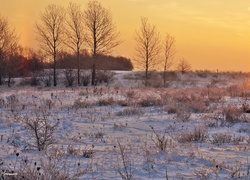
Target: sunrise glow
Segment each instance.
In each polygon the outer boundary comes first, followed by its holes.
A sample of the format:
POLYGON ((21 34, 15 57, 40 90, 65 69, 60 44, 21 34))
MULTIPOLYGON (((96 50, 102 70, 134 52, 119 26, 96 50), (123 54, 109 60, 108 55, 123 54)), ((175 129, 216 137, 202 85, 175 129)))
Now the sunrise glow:
MULTIPOLYGON (((135 29, 139 29, 141 17, 148 17, 151 24, 155 24, 157 28, 161 33, 163 38, 167 32, 176 38, 176 47, 178 52, 175 57, 176 61, 184 57, 191 63, 194 70, 206 70, 235 71, 250 71, 250 2, 246 0, 237 1, 233 0, 211 0, 207 1, 193 0, 134 0, 100 0, 103 6, 107 8, 112 12, 113 18, 120 33, 123 43, 115 49, 114 54, 124 56, 133 59, 135 55, 134 48, 135 48, 134 35, 135 29)), ((50 4, 60 4, 67 7, 69 2, 80 3, 83 10, 89 0, 45 0, 41 1, 29 0, 1 0, 0 12, 2 16, 7 17, 9 21, 15 28, 20 37, 20 41, 23 46, 32 47, 37 47, 37 43, 35 38, 34 27, 35 22, 39 20, 39 14, 44 11, 45 7, 50 4)))

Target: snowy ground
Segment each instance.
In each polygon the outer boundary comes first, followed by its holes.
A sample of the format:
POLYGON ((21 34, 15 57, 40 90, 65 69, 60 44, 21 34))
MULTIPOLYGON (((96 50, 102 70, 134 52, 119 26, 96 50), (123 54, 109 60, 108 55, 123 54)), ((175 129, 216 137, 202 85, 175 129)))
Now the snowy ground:
POLYGON ((129 72, 117 72, 116 78, 111 86, 63 88, 27 87, 17 86, 11 88, 0 87, 0 176, 5 179, 146 179, 250 179, 250 119, 249 115, 250 107, 248 76, 227 74, 210 74, 206 75, 191 73, 183 75, 180 74, 169 80, 168 88, 148 88, 142 87, 142 82, 137 79, 138 76, 129 72), (51 132, 52 136, 47 137, 44 149, 39 152, 34 129, 35 125, 41 142, 51 132), (46 130, 44 121, 48 122, 46 130), (28 124, 33 124, 33 129, 28 124))

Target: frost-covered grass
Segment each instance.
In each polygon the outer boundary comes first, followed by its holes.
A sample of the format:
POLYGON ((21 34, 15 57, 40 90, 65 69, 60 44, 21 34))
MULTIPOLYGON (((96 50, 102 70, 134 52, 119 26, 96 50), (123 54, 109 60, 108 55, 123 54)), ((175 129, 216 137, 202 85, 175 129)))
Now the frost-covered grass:
POLYGON ((237 178, 244 179, 250 179, 250 126, 248 88, 242 85, 247 79, 236 78, 230 82, 231 75, 226 82, 219 81, 214 85, 201 85, 184 84, 184 80, 192 78, 205 79, 210 83, 215 78, 224 80, 228 77, 223 74, 217 77, 201 74, 191 74, 181 75, 180 81, 172 82, 169 88, 144 88, 134 78, 133 74, 118 72, 117 79, 113 81, 113 86, 82 87, 64 88, 23 87, 17 86, 12 88, 0 87, 0 169, 1 177, 21 179, 233 179, 237 178))

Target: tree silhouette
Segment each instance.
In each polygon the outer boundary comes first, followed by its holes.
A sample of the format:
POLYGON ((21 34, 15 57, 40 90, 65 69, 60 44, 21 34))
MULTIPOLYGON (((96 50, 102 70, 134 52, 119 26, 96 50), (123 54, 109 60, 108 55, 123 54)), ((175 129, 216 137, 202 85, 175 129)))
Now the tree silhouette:
POLYGON ((188 71, 190 71, 192 67, 190 63, 184 58, 182 58, 177 65, 177 70, 181 71, 182 73, 183 74, 188 71))
POLYGON ((9 24, 8 20, 0 15, 0 85, 4 84, 3 83, 3 78, 6 72, 7 74, 10 69, 8 69, 11 60, 12 60, 11 56, 15 53, 18 48, 18 36, 17 36, 15 31, 9 24))
POLYGON ((155 26, 148 23, 148 19, 144 17, 142 18, 141 19, 141 26, 139 30, 140 31, 136 31, 135 36, 135 40, 137 44, 136 50, 136 54, 138 58, 137 63, 139 67, 144 69, 145 71, 145 84, 147 87, 149 75, 149 70, 152 70, 158 64, 160 59, 158 59, 161 49, 160 35, 155 26))
POLYGON ((164 68, 163 72, 164 88, 166 85, 166 77, 167 71, 173 64, 173 59, 172 59, 176 52, 175 45, 175 38, 169 34, 167 32, 166 38, 165 36, 164 47, 164 68))
POLYGON ((56 66, 57 54, 61 47, 62 47, 64 38, 64 27, 65 11, 63 7, 61 6, 52 4, 52 5, 47 6, 44 13, 41 14, 41 22, 40 24, 36 23, 36 30, 41 47, 45 52, 49 55, 53 57, 53 66, 54 86, 58 85, 57 84, 56 69, 56 66))
POLYGON ((74 4, 75 3, 70 3, 67 10, 68 14, 67 23, 68 27, 67 30, 67 34, 68 40, 66 44, 72 50, 73 50, 76 55, 77 61, 77 69, 78 85, 80 85, 80 51, 82 50, 84 41, 84 18, 83 13, 81 10, 80 5, 74 4))
POLYGON ((118 39, 119 34, 116 30, 116 28, 112 20, 112 16, 109 10, 105 9, 98 1, 89 1, 87 7, 84 12, 86 31, 87 29, 86 40, 86 41, 90 49, 92 56, 93 60, 92 71, 92 80, 91 84, 93 85, 95 84, 96 72, 96 64, 97 55, 100 54, 110 54, 113 49, 114 48, 120 44, 120 42, 118 39))

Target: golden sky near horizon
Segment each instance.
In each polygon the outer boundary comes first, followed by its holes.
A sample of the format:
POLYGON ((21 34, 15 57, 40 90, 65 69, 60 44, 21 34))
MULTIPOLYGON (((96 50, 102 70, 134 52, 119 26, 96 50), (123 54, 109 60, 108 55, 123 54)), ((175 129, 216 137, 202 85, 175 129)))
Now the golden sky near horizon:
MULTIPOLYGON (((135 55, 134 31, 140 27, 140 17, 148 17, 150 23, 155 25, 160 32, 163 39, 167 32, 176 38, 176 47, 178 52, 175 57, 176 61, 182 58, 187 59, 192 65, 193 69, 203 70, 236 71, 250 71, 250 1, 248 0, 189 0, 99 0, 103 6, 110 9, 117 27, 120 32, 120 36, 123 43, 114 50, 114 55, 121 55, 132 59, 135 55)), ((60 4, 67 7, 70 2, 79 3, 84 8, 89 0, 0 0, 1 3, 0 10, 1 15, 8 18, 9 22, 15 27, 18 34, 20 34, 20 41, 23 46, 32 47, 37 47, 37 43, 35 39, 34 28, 35 22, 39 20, 39 14, 44 11, 45 7, 50 4, 60 4)))

